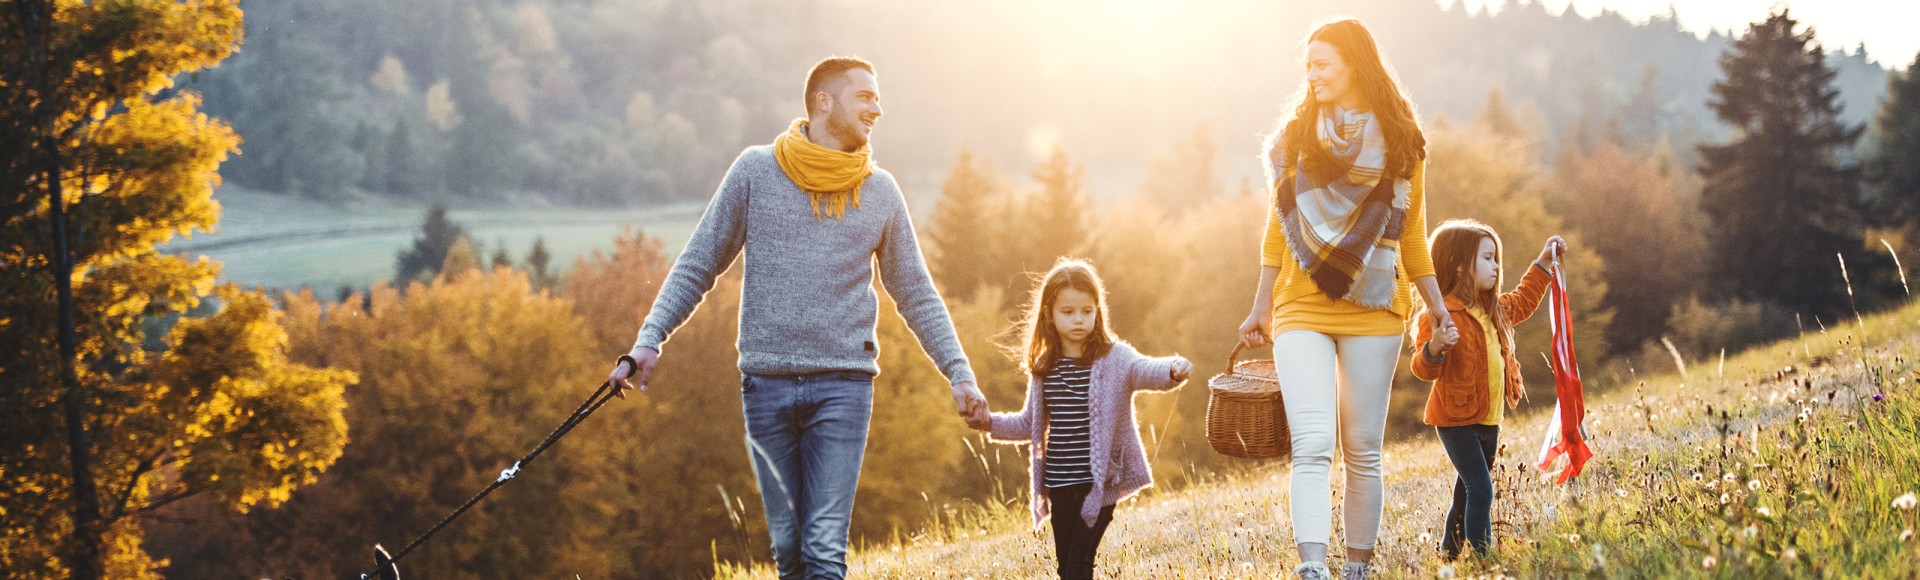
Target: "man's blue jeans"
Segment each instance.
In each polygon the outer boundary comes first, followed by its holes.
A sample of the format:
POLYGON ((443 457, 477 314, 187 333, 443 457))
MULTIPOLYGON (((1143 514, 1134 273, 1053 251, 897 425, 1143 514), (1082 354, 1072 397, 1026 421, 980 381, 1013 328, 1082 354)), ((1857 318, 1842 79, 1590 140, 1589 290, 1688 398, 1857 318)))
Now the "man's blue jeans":
POLYGON ((782 579, 844 578, 852 510, 869 428, 873 398, 873 377, 865 372, 844 371, 801 375, 742 375, 742 394, 748 447, 768 523, 777 570, 782 579))

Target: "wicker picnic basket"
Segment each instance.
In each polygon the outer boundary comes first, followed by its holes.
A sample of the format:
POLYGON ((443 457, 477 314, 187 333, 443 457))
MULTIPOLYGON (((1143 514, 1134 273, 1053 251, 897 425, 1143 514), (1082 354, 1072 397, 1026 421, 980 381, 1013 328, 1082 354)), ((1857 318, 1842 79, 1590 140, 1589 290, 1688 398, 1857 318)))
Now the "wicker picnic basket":
POLYGON ((1289 456, 1291 449, 1290 433, 1273 360, 1237 361, 1242 348, 1237 345, 1230 357, 1227 372, 1215 376, 1209 380, 1209 401, 1206 420, 1206 436, 1214 451, 1228 456, 1255 459, 1274 459, 1289 456))

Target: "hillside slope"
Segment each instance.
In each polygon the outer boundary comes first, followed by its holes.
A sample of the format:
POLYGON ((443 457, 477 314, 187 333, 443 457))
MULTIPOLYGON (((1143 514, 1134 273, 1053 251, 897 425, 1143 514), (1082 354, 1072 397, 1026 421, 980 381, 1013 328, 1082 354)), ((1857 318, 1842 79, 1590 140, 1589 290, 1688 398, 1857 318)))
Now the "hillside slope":
MULTIPOLYGON (((1551 386, 1533 385, 1520 413, 1506 423, 1496 476, 1496 555, 1483 561, 1443 562, 1434 547, 1454 476, 1444 453, 1430 437, 1388 447, 1387 502, 1375 570, 1381 578, 1458 575, 1719 577, 1798 576, 1910 577, 1920 570, 1920 540, 1912 539, 1916 513, 1910 496, 1920 488, 1920 451, 1914 444, 1920 408, 1914 352, 1920 349, 1919 303, 1713 361, 1686 361, 1688 374, 1664 373, 1588 401, 1588 426, 1596 456, 1582 475, 1568 486, 1555 485, 1531 467, 1551 407, 1551 386)), ((1269 462, 1242 476, 1149 493, 1120 507, 1099 555, 1102 578, 1283 578, 1297 562, 1285 513, 1287 467, 1269 462)), ((852 575, 879 578, 987 578, 1052 576, 1054 566, 1050 531, 1030 529, 1023 497, 1008 505, 946 511, 942 526, 893 543, 861 547, 851 558, 852 575)), ((767 577, 769 570, 720 568, 721 577, 767 577)))

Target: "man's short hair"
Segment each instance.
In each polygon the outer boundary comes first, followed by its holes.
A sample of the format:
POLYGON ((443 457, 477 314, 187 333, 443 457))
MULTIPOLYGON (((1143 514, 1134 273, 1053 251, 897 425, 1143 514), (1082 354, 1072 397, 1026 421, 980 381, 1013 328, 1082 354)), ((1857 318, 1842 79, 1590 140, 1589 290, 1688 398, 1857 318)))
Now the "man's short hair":
POLYGON ((875 72, 874 66, 869 62, 857 57, 837 56, 824 59, 813 66, 807 77, 803 102, 806 112, 810 114, 812 110, 812 95, 822 90, 827 90, 828 83, 837 82, 845 72, 855 69, 862 69, 871 73, 875 72))

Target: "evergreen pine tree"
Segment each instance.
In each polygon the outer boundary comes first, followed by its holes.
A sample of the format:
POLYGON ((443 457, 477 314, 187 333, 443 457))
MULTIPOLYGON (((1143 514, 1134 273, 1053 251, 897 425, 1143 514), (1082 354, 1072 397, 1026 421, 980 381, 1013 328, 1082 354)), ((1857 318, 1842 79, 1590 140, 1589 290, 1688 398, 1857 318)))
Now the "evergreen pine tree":
POLYGON ((401 252, 397 258, 395 282, 400 284, 438 274, 445 262, 448 251, 460 238, 467 236, 464 228, 448 218, 446 205, 435 204, 429 208, 422 225, 421 236, 416 238, 412 247, 401 252))
POLYGON ((1867 178, 1869 182, 1874 219, 1884 225, 1909 227, 1920 223, 1920 53, 1904 74, 1896 73, 1890 78, 1887 94, 1875 122, 1875 151, 1867 163, 1867 178))
POLYGON ((529 279, 534 289, 544 289, 553 286, 557 281, 556 275, 550 271, 551 255, 545 247, 543 237, 537 237, 530 249, 525 261, 529 279))
POLYGON ((940 198, 936 205, 927 233, 929 268, 935 279, 940 282, 946 295, 955 300, 966 300, 982 285, 988 283, 998 235, 991 213, 998 209, 998 185, 994 176, 984 162, 977 162, 971 152, 963 150, 957 157, 952 171, 942 185, 940 198))
POLYGON ((504 239, 497 241, 495 250, 489 259, 491 269, 512 268, 512 261, 507 249, 507 245, 504 239))
POLYGON ((1028 208, 1031 236, 1026 237, 1028 250, 1021 262, 1025 270, 1042 272, 1049 268, 1058 257, 1070 255, 1080 250, 1090 233, 1086 218, 1089 209, 1084 190, 1084 169, 1073 161, 1063 148, 1056 146, 1047 161, 1033 171, 1032 176, 1041 189, 1032 197, 1028 208))
POLYGON ((1704 187, 1700 203, 1714 224, 1709 230, 1710 262, 1718 275, 1715 286, 1728 297, 1776 303, 1794 310, 1818 314, 1846 311, 1849 303, 1835 253, 1843 254, 1855 280, 1862 280, 1862 221, 1857 201, 1856 170, 1840 166, 1839 150, 1852 146, 1862 130, 1842 123, 1834 70, 1825 65, 1825 53, 1810 30, 1797 31, 1798 23, 1784 10, 1754 25, 1720 58, 1725 77, 1713 85, 1709 105, 1721 120, 1735 127, 1737 136, 1728 144, 1702 146, 1704 187))

